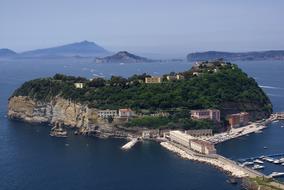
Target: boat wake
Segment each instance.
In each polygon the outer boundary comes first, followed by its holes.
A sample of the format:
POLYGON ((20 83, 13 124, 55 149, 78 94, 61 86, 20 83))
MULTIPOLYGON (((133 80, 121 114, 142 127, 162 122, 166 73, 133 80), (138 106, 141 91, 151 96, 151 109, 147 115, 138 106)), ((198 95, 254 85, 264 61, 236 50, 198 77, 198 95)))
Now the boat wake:
POLYGON ((284 88, 271 86, 261 85, 259 85, 259 87, 267 89, 284 89, 284 88))

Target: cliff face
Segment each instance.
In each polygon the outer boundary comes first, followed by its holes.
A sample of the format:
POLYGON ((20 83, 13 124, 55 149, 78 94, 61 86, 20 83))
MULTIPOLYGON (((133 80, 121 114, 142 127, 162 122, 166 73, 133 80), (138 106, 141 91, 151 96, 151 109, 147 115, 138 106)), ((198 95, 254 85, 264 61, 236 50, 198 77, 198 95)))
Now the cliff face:
POLYGON ((95 113, 94 109, 89 109, 87 106, 72 102, 59 97, 54 98, 51 102, 46 102, 36 101, 28 97, 24 96, 15 96, 10 98, 8 106, 8 116, 11 118, 23 120, 29 122, 43 123, 47 123, 54 124, 59 122, 67 126, 80 128, 83 127, 87 127, 90 122, 97 120, 97 116, 95 113))

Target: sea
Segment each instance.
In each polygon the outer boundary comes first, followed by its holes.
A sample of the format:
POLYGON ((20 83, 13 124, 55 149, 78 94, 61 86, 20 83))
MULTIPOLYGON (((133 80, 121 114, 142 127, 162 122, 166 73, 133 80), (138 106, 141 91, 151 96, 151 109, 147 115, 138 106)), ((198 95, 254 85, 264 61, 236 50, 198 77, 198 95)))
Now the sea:
MULTIPOLYGON (((161 190, 234 190, 241 189, 240 185, 234 185, 227 183, 229 177, 224 173, 211 166, 193 161, 185 160, 163 148, 156 142, 143 142, 136 144, 131 150, 123 151, 120 147, 127 141, 120 139, 100 139, 93 137, 70 135, 66 138, 56 138, 49 136, 50 125, 30 124, 18 121, 8 120, 7 115, 7 102, 13 91, 26 81, 37 78, 52 76, 57 73, 63 73, 69 75, 83 76, 88 78, 99 77, 108 78, 113 75, 119 75, 127 77, 133 74, 146 73, 153 75, 161 75, 165 73, 183 71, 190 68, 193 63, 187 62, 171 62, 128 64, 95 64, 93 59, 87 58, 27 59, 12 59, 0 60, 0 190, 30 190, 34 189, 43 190, 57 189, 64 190, 87 190, 91 189, 106 190, 144 190, 148 189, 161 190)), ((279 122, 270 124, 262 133, 245 136, 216 145, 218 153, 235 160, 272 154, 284 153, 284 127, 284 123, 279 122)), ((284 61, 249 61, 245 62, 234 62, 250 76, 254 78, 271 99, 275 112, 284 111, 284 61)), ((268 174, 274 171, 284 172, 284 166, 273 164, 265 163, 265 168, 262 172, 268 174)), ((284 181, 283 177, 278 179, 284 181)))

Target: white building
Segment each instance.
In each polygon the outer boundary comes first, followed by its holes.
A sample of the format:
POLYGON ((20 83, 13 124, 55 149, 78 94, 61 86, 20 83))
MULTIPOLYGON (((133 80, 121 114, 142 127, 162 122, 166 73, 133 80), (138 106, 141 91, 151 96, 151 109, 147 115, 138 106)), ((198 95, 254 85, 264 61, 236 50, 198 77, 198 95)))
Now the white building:
POLYGON ((112 110, 106 109, 108 110, 100 110, 97 112, 99 117, 104 118, 112 117, 113 118, 117 117, 117 110, 112 110))
POLYGON ((74 83, 75 88, 80 88, 81 90, 84 86, 84 83, 74 83))
POLYGON ((177 80, 183 80, 184 78, 184 76, 180 74, 175 74, 177 75, 167 75, 166 77, 168 81, 177 80))
POLYGON ((190 141, 194 139, 194 137, 193 137, 190 135, 189 135, 177 130, 173 131, 170 131, 169 136, 170 136, 170 140, 183 146, 189 148, 190 146, 190 141))

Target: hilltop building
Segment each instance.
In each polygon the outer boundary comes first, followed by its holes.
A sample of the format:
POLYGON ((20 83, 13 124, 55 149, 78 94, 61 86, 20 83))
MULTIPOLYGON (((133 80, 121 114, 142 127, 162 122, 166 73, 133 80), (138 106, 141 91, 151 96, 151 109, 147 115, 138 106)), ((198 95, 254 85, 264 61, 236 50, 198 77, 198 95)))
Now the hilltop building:
POLYGON ((85 86, 84 85, 83 83, 74 83, 75 88, 81 89, 85 86))
POLYGON ((227 119, 228 119, 230 127, 232 128, 236 128, 244 125, 247 125, 249 121, 249 113, 245 112, 242 112, 238 113, 229 115, 227 119))
POLYGON ((149 84, 160 83, 162 82, 162 78, 160 77, 156 77, 152 76, 150 77, 146 77, 145 79, 145 83, 149 84))
POLYGON ((175 74, 177 75, 167 75, 166 77, 168 81, 179 80, 183 80, 184 78, 184 76, 180 74, 175 74))
POLYGON ((219 122, 220 122, 220 111, 216 109, 203 109, 199 110, 191 110, 191 118, 194 119, 208 119, 213 120, 219 122))

